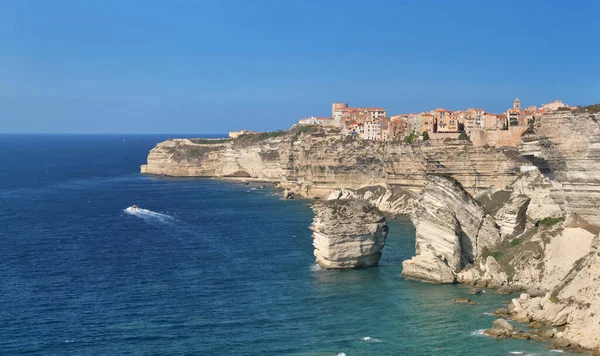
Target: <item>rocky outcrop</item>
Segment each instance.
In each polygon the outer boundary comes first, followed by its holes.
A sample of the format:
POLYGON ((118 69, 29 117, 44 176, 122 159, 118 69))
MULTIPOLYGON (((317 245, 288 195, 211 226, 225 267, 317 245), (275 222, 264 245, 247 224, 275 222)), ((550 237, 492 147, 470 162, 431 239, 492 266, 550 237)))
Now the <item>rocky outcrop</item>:
POLYGON ((457 274, 456 278, 459 283, 474 285, 481 287, 499 288, 501 294, 506 294, 507 291, 510 292, 509 281, 508 275, 505 270, 497 261, 493 256, 482 257, 476 263, 468 266, 457 274))
POLYGON ((412 210, 415 194, 409 191, 396 187, 374 186, 369 186, 355 190, 342 188, 336 189, 328 196, 327 200, 335 200, 358 199, 363 200, 378 208, 382 212, 393 216, 402 215, 408 215, 412 210))
POLYGON ((415 256, 412 259, 403 261, 402 265, 403 267, 402 276, 407 279, 429 283, 436 284, 450 284, 455 282, 454 272, 450 266, 438 256, 437 256, 430 252, 426 252, 415 256))
POLYGON ((535 169, 524 173, 509 187, 516 194, 527 196, 530 200, 527 209, 527 217, 533 221, 538 221, 547 218, 561 217, 566 215, 564 208, 561 204, 562 199, 554 199, 561 194, 559 192, 562 188, 561 184, 556 181, 551 180, 542 174, 536 166, 535 169))
POLYGON ((503 338, 512 337, 514 328, 506 319, 496 319, 493 323, 493 328, 489 329, 485 331, 486 334, 496 338, 503 338))
POLYGON ((254 135, 243 135, 238 138, 218 141, 197 139, 177 139, 161 142, 150 151, 146 165, 141 166, 141 173, 174 176, 226 177, 252 179, 279 182, 282 189, 290 189, 299 197, 317 197, 325 200, 335 188, 342 188, 358 190, 366 186, 382 185, 388 187, 396 187, 419 193, 427 182, 427 174, 442 173, 454 176, 471 194, 491 188, 503 188, 511 184, 519 176, 519 167, 523 164, 516 148, 475 147, 467 141, 446 139, 409 144, 402 142, 383 142, 353 139, 343 136, 339 132, 317 128, 294 127, 289 132, 254 135))
POLYGON ((580 226, 587 224, 600 227, 600 125, 598 121, 600 114, 578 114, 559 112, 537 117, 531 133, 523 136, 523 143, 519 146, 521 154, 529 159, 554 185, 551 191, 551 196, 554 201, 563 207, 568 215, 575 214, 580 226))
MULTIPOLYGON (((493 219, 484 209, 481 204, 472 198, 457 181, 451 178, 439 176, 431 176, 420 198, 415 202, 411 218, 416 229, 416 257, 403 263, 403 276, 412 279, 421 279, 422 273, 411 274, 417 271, 429 271, 424 265, 428 263, 433 263, 431 270, 439 270, 440 263, 446 264, 449 270, 456 273, 480 256, 485 249, 489 249, 500 241, 500 235, 493 219)), ((447 283, 450 279, 446 278, 439 283, 447 283)))
POLYGON ((316 259, 315 263, 323 268, 330 269, 363 268, 377 266, 381 256, 381 251, 384 247, 388 229, 384 216, 379 210, 365 201, 355 200, 331 200, 333 201, 315 202, 312 207, 315 216, 312 224, 314 252, 316 259))
POLYGON ((501 235, 504 237, 517 235, 522 233, 525 229, 527 216, 527 209, 531 200, 528 196, 520 194, 512 194, 508 201, 495 215, 495 220, 500 230, 501 235))

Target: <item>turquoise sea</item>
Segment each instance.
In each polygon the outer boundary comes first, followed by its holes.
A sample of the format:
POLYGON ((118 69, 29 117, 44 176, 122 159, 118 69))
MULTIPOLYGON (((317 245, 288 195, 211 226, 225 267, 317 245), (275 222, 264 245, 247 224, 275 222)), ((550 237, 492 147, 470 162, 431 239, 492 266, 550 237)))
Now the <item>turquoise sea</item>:
POLYGON ((252 190, 253 186, 209 179, 175 179, 141 176, 138 172, 150 148, 167 136, 81 135, 2 135, 0 143, 0 355, 452 355, 553 355, 546 345, 530 341, 489 339, 479 333, 495 319, 486 313, 499 308, 507 297, 490 293, 480 296, 469 296, 465 286, 435 286, 402 280, 400 263, 414 254, 414 228, 406 218, 390 221, 390 232, 380 267, 366 270, 324 271, 314 267, 309 227, 312 217, 308 201, 282 201, 269 190, 252 190), (478 305, 461 305, 450 302, 455 297, 471 297, 478 305), (123 210, 135 203, 146 211, 131 213, 123 210))

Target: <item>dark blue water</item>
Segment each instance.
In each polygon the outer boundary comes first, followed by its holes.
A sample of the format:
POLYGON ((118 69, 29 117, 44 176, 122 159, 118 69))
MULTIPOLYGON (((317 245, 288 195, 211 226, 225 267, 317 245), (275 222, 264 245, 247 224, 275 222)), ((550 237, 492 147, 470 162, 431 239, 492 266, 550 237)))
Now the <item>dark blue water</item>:
POLYGON ((509 352, 544 355, 550 354, 545 345, 530 341, 492 340, 476 332, 490 326, 494 318, 483 314, 501 306, 505 297, 492 294, 476 297, 478 306, 452 304, 451 298, 468 296, 463 286, 433 286, 401 280, 401 261, 414 253, 414 229, 407 219, 393 221, 380 268, 340 272, 314 271, 309 227, 312 216, 307 201, 282 201, 266 190, 251 190, 249 186, 209 179, 170 179, 140 176, 138 172, 150 148, 167 136, 14 136, 0 136, 0 355, 418 355, 505 355, 509 352), (130 214, 123 209, 135 203, 148 211, 130 214))

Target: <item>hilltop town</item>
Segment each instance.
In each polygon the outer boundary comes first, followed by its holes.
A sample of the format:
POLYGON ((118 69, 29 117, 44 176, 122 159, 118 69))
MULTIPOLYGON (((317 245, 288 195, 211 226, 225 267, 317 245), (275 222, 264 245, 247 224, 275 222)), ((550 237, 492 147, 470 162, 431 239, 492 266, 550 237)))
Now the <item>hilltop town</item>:
MULTIPOLYGON (((537 117, 555 111, 569 111, 577 109, 577 106, 570 106, 559 100, 544 104, 540 107, 532 106, 522 107, 520 99, 516 97, 511 108, 500 114, 491 113, 482 108, 471 108, 455 111, 438 108, 426 112, 403 114, 389 116, 385 108, 375 107, 351 107, 346 103, 336 102, 332 104, 331 117, 315 117, 303 118, 298 121, 298 125, 317 125, 325 127, 334 127, 340 129, 342 134, 366 140, 383 141, 401 141, 412 142, 416 140, 458 139, 471 140, 475 146, 515 146, 520 140, 522 134, 537 117)), ((230 137, 234 138, 244 134, 255 134, 257 133, 244 130, 229 133, 230 137)))

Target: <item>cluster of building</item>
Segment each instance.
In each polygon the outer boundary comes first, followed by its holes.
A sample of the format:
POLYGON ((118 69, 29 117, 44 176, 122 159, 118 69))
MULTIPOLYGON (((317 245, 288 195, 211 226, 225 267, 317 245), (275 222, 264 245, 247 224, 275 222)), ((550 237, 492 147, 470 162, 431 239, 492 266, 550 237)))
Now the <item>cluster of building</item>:
POLYGON ((463 132, 468 135, 485 136, 487 131, 514 131, 520 133, 525 130, 529 122, 537 116, 547 112, 559 110, 568 110, 576 108, 569 106, 558 100, 543 105, 539 108, 533 105, 522 109, 520 100, 518 98, 513 101, 513 107, 500 114, 490 113, 481 108, 470 108, 466 110, 453 111, 440 108, 426 112, 396 115, 389 117, 385 109, 381 108, 351 108, 347 103, 333 102, 331 117, 316 117, 304 118, 299 121, 299 125, 320 125, 341 128, 343 134, 355 136, 364 139, 385 141, 402 139, 411 134, 419 136, 427 132, 428 136, 438 138, 447 137, 451 134, 459 134, 463 132))

